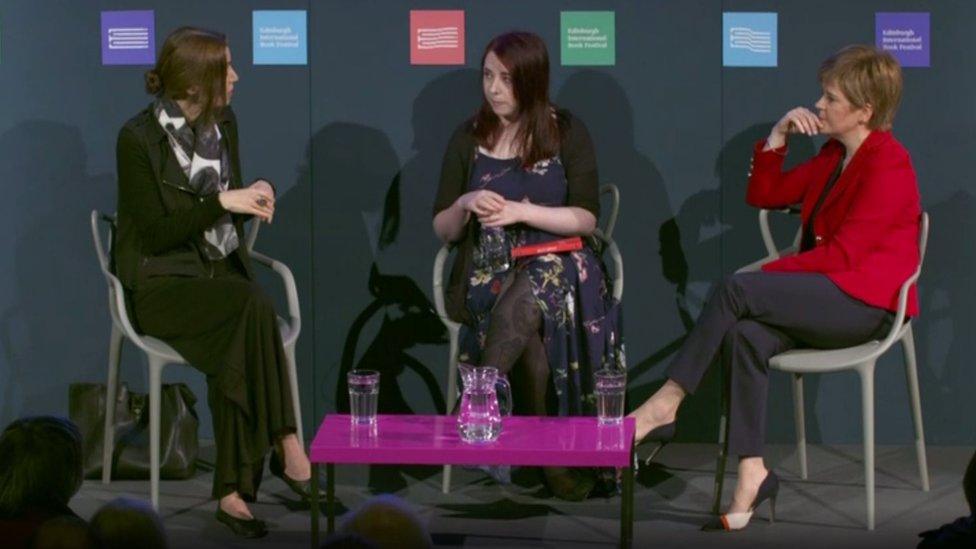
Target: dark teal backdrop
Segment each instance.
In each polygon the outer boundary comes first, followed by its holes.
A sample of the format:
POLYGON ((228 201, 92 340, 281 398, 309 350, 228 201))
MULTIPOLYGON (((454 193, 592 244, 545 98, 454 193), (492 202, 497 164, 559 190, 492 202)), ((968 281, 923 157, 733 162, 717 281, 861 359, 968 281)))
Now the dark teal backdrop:
MULTIPOLYGON (((905 98, 894 131, 912 153, 933 227, 927 265, 920 285, 923 309, 917 333, 926 436, 931 444, 972 444, 976 385, 969 359, 976 354, 976 305, 971 282, 976 256, 969 242, 976 207, 967 166, 976 153, 976 60, 968 54, 976 7, 970 0, 916 1, 547 0, 410 0, 142 1, 0 0, 0 165, 2 169, 0 303, 0 425, 24 414, 67 412, 67 383, 104 379, 109 324, 104 289, 90 243, 86 215, 92 207, 112 211, 115 199, 114 145, 117 128, 150 100, 142 91, 142 67, 102 67, 100 62, 99 10, 156 9, 157 47, 169 31, 186 23, 227 32, 241 78, 233 103, 240 119, 245 178, 261 175, 276 182, 280 195, 275 223, 263 230, 257 248, 288 263, 296 273, 304 321, 298 357, 307 433, 341 402, 340 373, 356 365, 380 368, 385 378, 383 404, 390 411, 435 412, 442 404, 446 370, 445 333, 430 311, 431 264, 438 246, 429 225, 441 154, 451 131, 480 101, 478 66, 483 45, 494 35, 515 28, 538 32, 551 48, 553 100, 584 120, 595 140, 602 180, 619 185, 623 199, 616 235, 626 262, 625 322, 633 404, 650 394, 714 280, 762 254, 755 213, 742 202, 751 147, 789 107, 814 104, 819 94, 815 71, 823 58, 846 43, 873 42, 875 11, 931 11, 932 68, 905 69, 905 98), (409 66, 408 25, 409 9, 465 9, 467 65, 454 67, 409 66), (779 68, 721 68, 722 10, 779 12, 779 68), (251 56, 252 9, 308 9, 309 66, 253 66, 251 56), (617 61, 613 67, 562 67, 558 61, 560 10, 615 10, 617 61)), ((810 439, 831 442, 860 442, 859 395, 856 376, 842 373, 806 383, 810 439)), ((912 437, 899 350, 882 359, 877 375, 878 442, 907 443, 912 437)), ((717 377, 711 374, 680 414, 680 433, 684 440, 713 440, 717 429, 717 377)), ((770 399, 770 441, 792 441, 790 394, 786 376, 774 375, 770 399)), ((141 357, 130 349, 124 356, 123 378, 141 389, 146 383, 141 357)), ((185 380, 203 397, 203 377, 186 368, 170 368, 166 380, 185 380)), ((811 155, 823 140, 795 139, 790 161, 811 155)))

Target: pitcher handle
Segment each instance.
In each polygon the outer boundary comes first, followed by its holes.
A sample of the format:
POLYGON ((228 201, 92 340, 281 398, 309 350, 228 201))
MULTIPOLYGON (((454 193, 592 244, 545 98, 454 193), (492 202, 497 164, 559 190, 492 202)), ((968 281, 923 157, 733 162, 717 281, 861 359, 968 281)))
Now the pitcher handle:
POLYGON ((499 374, 496 380, 496 395, 499 401, 499 411, 504 416, 509 416, 512 414, 513 404, 513 399, 511 385, 504 374, 499 374), (498 395, 500 385, 501 387, 503 395, 498 395))

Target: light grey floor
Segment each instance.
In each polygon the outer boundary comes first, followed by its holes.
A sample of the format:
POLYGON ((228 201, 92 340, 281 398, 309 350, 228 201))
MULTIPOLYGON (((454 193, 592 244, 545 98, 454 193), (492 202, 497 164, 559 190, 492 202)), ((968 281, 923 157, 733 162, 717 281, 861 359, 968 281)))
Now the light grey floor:
MULTIPOLYGON (((918 533, 968 513, 961 487, 962 474, 974 449, 953 447, 931 447, 928 452, 931 492, 920 491, 913 449, 906 447, 877 447, 877 525, 874 533, 864 530, 865 502, 861 446, 809 447, 810 479, 801 481, 792 445, 767 446, 767 463, 775 468, 783 482, 777 508, 777 523, 758 520, 745 531, 731 534, 701 533, 698 527, 709 519, 715 446, 703 444, 674 444, 659 454, 660 465, 641 470, 635 492, 635 547, 794 547, 915 547, 918 533)), ((411 502, 428 523, 437 545, 468 547, 615 547, 618 539, 620 498, 592 499, 580 504, 553 499, 529 472, 518 474, 513 485, 497 485, 479 471, 455 469, 455 486, 449 495, 441 494, 439 468, 368 468, 364 466, 339 466, 337 470, 337 496, 343 507, 353 508, 374 493, 391 492, 411 502)), ((164 481, 161 487, 161 510, 174 547, 309 547, 309 512, 299 509, 284 484, 274 477, 266 477, 253 512, 270 523, 272 532, 262 540, 238 540, 212 518, 216 503, 209 500, 211 474, 201 473, 188 481, 164 481)), ((148 481, 118 481, 106 486, 97 481, 87 481, 71 505, 84 518, 90 517, 101 504, 118 496, 148 497, 148 481)), ((729 501, 736 476, 728 474, 724 501, 729 501)), ((764 504, 757 513, 762 520, 769 516, 764 504)))

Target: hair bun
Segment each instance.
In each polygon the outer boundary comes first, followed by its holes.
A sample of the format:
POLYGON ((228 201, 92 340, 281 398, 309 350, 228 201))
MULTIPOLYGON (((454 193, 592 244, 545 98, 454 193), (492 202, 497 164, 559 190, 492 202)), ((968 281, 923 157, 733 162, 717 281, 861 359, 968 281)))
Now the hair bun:
POLYGON ((150 69, 144 74, 145 84, 145 88, 147 93, 155 95, 161 91, 163 87, 163 83, 161 77, 154 69, 150 69))

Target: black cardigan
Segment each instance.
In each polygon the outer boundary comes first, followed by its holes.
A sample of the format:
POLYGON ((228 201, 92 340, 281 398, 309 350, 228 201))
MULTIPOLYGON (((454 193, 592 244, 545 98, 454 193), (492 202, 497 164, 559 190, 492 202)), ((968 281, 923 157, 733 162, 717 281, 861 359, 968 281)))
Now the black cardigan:
MULTIPOLYGON (((560 158, 566 174, 568 188, 566 206, 580 207, 589 211, 598 219, 600 211, 598 174, 595 153, 589 134, 583 123, 566 110, 558 109, 556 115, 560 131, 560 158)), ((443 158, 440 181, 433 209, 433 216, 450 207, 467 190, 475 158, 477 143, 474 137, 474 122, 470 118, 457 128, 451 138, 443 158)), ((468 284, 466 278, 472 259, 477 220, 473 215, 461 237, 452 244, 458 247, 445 295, 447 313, 456 322, 469 323, 473 320, 465 305, 468 284)))
MULTIPOLYGON (((213 273, 203 250, 203 233, 227 212, 221 205, 216 194, 201 196, 189 187, 187 178, 174 155, 166 135, 153 114, 151 106, 128 121, 120 130, 117 143, 118 203, 117 209, 118 222, 113 249, 114 271, 128 290, 135 290, 140 281, 154 276, 178 276, 207 277, 213 273)), ((221 133, 227 144, 231 166, 230 188, 242 188, 236 117, 228 106, 217 115, 217 122, 221 133)), ((243 265, 247 275, 251 277, 250 259, 246 251, 243 222, 251 216, 232 214, 240 244, 235 252, 243 265)))

